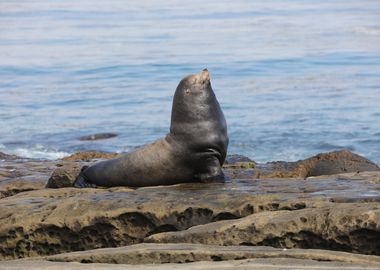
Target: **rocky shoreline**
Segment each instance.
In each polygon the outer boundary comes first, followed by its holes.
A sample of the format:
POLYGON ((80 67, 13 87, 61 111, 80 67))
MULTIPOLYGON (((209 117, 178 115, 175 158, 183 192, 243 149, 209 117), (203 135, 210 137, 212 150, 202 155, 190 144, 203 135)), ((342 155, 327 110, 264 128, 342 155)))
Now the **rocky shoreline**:
POLYGON ((335 269, 349 267, 353 269, 380 269, 380 171, 377 165, 362 157, 347 151, 338 151, 319 155, 296 162, 275 162, 259 164, 243 156, 233 155, 228 157, 224 170, 230 180, 225 183, 196 183, 133 189, 124 187, 89 189, 77 189, 69 187, 82 166, 100 159, 112 158, 117 155, 94 152, 81 152, 61 160, 47 161, 24 159, 0 153, 0 265, 0 269, 23 269, 27 264, 29 269, 60 269, 65 266, 71 269, 136 269, 140 267, 158 269, 171 267, 175 269, 249 269, 312 269, 317 265, 319 269, 335 269))

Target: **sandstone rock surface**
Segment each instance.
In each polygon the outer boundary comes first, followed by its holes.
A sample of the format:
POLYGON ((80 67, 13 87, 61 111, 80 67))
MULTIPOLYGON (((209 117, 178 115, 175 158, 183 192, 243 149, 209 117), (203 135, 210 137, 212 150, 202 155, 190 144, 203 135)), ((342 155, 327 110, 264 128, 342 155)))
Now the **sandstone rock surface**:
POLYGON ((319 250, 285 249, 277 249, 269 247, 235 246, 220 246, 185 244, 138 244, 131 246, 83 251, 30 259, 4 262, 0 262, 0 269, 24 269, 26 266, 30 269, 74 269, 237 269, 335 269, 380 269, 380 258, 376 256, 359 255, 341 252, 319 250))
MULTIPOLYGON (((103 269, 106 258, 129 269, 134 269, 131 263, 139 263, 144 260, 151 263, 172 263, 171 267, 181 269, 212 269, 217 267, 224 269, 284 269, 284 264, 290 269, 310 269, 314 265, 328 269, 345 266, 360 267, 356 269, 375 269, 379 266, 364 260, 355 262, 355 258, 369 258, 377 263, 380 247, 380 173, 377 166, 349 153, 342 152, 313 157, 306 162, 299 161, 308 173, 299 177, 298 171, 292 175, 298 177, 285 177, 281 167, 294 172, 294 163, 277 163, 279 170, 275 178, 257 178, 258 172, 263 177, 263 165, 240 156, 231 157, 224 170, 230 177, 230 181, 225 183, 195 183, 134 189, 119 187, 105 189, 45 188, 47 181, 55 187, 69 186, 82 166, 95 159, 112 157, 95 154, 74 155, 73 161, 68 160, 48 161, 10 159, 0 162, 0 260, 35 257, 39 262, 27 261, 27 268, 34 269, 69 267, 73 269, 103 269), (311 176, 313 171, 324 171, 330 160, 339 159, 339 174, 311 176), (315 250, 300 250, 299 248, 332 250, 354 252, 348 253, 315 250), (88 262, 93 262, 90 267, 73 261, 88 262), (334 254, 341 257, 318 257, 322 252, 325 256, 334 254), (194 263, 178 265, 174 263, 187 261, 194 263), (278 255, 268 258, 269 254, 287 254, 282 257, 278 255), (344 173, 348 168, 355 168, 354 172, 344 173), (47 260, 62 260, 66 262, 51 262, 47 260), (366 168, 373 171, 356 172, 366 168), (289 251, 281 252, 285 248, 293 248, 289 251), (99 250, 99 248, 112 248, 109 250, 99 250), (84 253, 71 253, 74 251, 84 251, 84 253), (304 252, 310 255, 295 255, 304 252), (258 246, 271 246, 279 249, 258 246)), ((0 269, 25 269, 26 261, 18 261, 0 262, 0 269)), ((118 265, 112 264, 109 269, 118 269, 118 265)), ((164 266, 151 265, 153 270, 164 266)), ((269 168, 268 173, 276 172, 269 168)))
POLYGON ((367 204, 348 204, 328 205, 316 208, 309 208, 293 211, 285 210, 273 212, 264 212, 253 214, 239 220, 221 221, 193 227, 185 231, 156 234, 146 239, 147 242, 171 243, 198 243, 220 245, 238 245, 271 246, 283 248, 313 248, 350 251, 350 252, 380 255, 380 203, 369 203, 367 204))
POLYGON ((22 192, 32 190, 40 189, 44 188, 51 174, 52 170, 55 170, 56 166, 56 162, 45 161, 12 159, 10 160, 5 160, 0 162, 0 199, 6 197, 22 192))
POLYGON ((67 253, 45 257, 14 261, 0 262, 0 269, 22 269, 26 266, 30 269, 59 269, 63 267, 67 269, 101 269, 108 267, 107 269, 121 269, 117 267, 125 269, 141 269, 142 265, 146 269, 214 269, 218 268, 225 269, 230 269, 234 268, 243 269, 312 269, 320 269, 380 269, 380 257, 354 254, 333 251, 293 249, 278 249, 260 246, 221 246, 184 244, 140 244, 116 248, 109 248, 67 253))
POLYGON ((85 152, 78 152, 66 157, 62 158, 62 160, 69 161, 86 161, 88 162, 93 161, 99 159, 109 159, 117 157, 120 154, 114 153, 108 153, 92 151, 89 151, 85 152))
POLYGON ((348 250, 368 254, 376 254, 373 244, 365 244, 356 236, 367 237, 366 241, 379 239, 379 218, 378 211, 380 196, 380 184, 372 181, 380 176, 378 172, 358 174, 349 174, 341 176, 302 180, 287 179, 249 180, 234 180, 229 183, 216 183, 204 184, 200 183, 141 188, 136 190, 121 187, 108 189, 77 189, 73 188, 53 189, 45 189, 23 192, 0 200, 0 253, 4 259, 52 254, 80 250, 127 245, 143 242, 145 238, 157 233, 171 231, 182 231, 194 226, 225 220, 235 219, 237 229, 241 228, 245 238, 238 239, 231 244, 257 243, 253 239, 258 232, 251 229, 249 219, 254 225, 257 217, 266 218, 269 229, 259 231, 264 244, 285 247, 329 248, 339 250, 348 250), (280 240, 272 240, 277 234, 280 240), (328 219, 333 212, 336 217, 328 219), (341 203, 342 198, 346 199, 347 203, 341 203), (249 230, 244 232, 245 225, 249 230), (312 220, 319 223, 313 225, 312 220))
POLYGON ((185 244, 140 244, 123 247, 91 250, 80 252, 75 252, 23 260, 0 262, 0 269, 22 269, 26 266, 30 269, 76 269, 273 269, 380 269, 380 257, 321 250, 283 249, 277 249, 269 247, 237 246, 220 246, 185 244))
POLYGON ((379 270, 379 267, 365 264, 348 263, 344 263, 332 261, 319 261, 296 259, 292 259, 282 258, 278 259, 274 258, 264 258, 260 259, 254 259, 212 262, 203 262, 205 261, 190 263, 150 264, 137 265, 121 264, 109 264, 91 263, 93 264, 71 262, 73 263, 60 262, 38 261, 13 261, 0 263, 0 270, 22 270, 26 269, 37 270, 90 270, 94 269, 99 270, 133 270, 137 269, 152 270, 165 270, 169 269, 186 270, 208 270, 212 269, 221 270, 283 270, 287 269, 292 270, 309 270, 313 269, 324 270, 379 270))
POLYGON ((184 263, 200 261, 217 261, 236 260, 266 258, 285 258, 320 261, 330 261, 346 263, 369 264, 380 266, 380 257, 376 256, 370 256, 331 251, 319 250, 287 249, 279 249, 263 246, 226 246, 206 245, 182 243, 183 244, 140 244, 117 248, 101 249, 55 255, 42 258, 47 261, 68 262, 105 263, 130 264, 151 264, 174 263, 184 263))

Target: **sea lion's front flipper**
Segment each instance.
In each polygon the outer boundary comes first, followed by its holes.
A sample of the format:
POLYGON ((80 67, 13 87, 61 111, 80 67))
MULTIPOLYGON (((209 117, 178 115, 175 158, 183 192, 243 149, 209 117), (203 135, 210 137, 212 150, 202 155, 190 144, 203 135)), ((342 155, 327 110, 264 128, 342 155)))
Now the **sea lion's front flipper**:
POLYGON ((196 175, 196 178, 198 178, 200 182, 205 182, 203 183, 212 182, 225 182, 226 178, 222 170, 219 159, 215 157, 211 157, 213 158, 208 158, 205 162, 205 166, 206 170, 196 175))
POLYGON ((95 188, 98 187, 94 184, 89 182, 86 178, 83 173, 88 167, 89 166, 84 166, 84 168, 83 166, 79 175, 78 175, 73 184, 73 187, 80 188, 95 188))

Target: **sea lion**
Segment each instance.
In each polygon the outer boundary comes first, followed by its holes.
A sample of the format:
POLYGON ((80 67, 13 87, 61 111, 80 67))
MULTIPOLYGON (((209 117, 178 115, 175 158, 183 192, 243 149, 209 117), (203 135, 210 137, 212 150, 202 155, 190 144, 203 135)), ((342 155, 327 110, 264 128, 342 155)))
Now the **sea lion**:
POLYGON ((173 100, 170 131, 165 137, 153 143, 141 147, 118 158, 99 162, 89 167, 84 167, 74 183, 74 187, 117 186, 127 186, 136 187, 160 185, 167 185, 188 182, 204 182, 225 179, 221 168, 226 157, 229 138, 225 118, 211 86, 209 73, 206 68, 198 74, 188 76, 181 80, 175 92, 173 100))

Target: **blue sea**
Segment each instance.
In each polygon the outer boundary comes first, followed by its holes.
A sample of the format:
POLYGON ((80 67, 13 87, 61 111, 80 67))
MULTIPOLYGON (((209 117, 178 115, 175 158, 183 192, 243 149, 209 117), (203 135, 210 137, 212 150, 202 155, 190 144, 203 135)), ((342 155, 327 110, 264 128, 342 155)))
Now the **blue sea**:
POLYGON ((294 161, 319 153, 347 148, 380 164, 380 1, 370 0, 321 1, 289 0, 254 1, 250 0, 192 1, 168 0, 151 1, 93 0, 0 0, 0 152, 28 157, 56 159, 77 151, 90 150, 125 152, 163 137, 169 130, 172 98, 180 78, 206 68, 210 71, 213 87, 227 120, 230 140, 229 153, 246 155, 259 162, 278 160, 294 161), (118 133, 116 138, 96 141, 79 141, 78 137, 103 132, 118 133))

